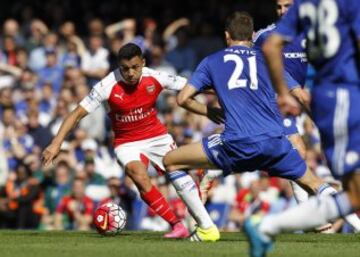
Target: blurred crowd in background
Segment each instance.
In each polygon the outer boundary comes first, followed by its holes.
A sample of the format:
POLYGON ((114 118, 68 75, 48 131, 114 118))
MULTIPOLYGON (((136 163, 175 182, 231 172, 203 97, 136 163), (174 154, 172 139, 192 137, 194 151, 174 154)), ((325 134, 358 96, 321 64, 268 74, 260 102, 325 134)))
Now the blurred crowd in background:
MULTIPOLYGON (((226 15, 235 10, 246 10, 254 15, 256 27, 261 28, 272 22, 275 16, 274 6, 268 1, 209 1, 205 3, 194 1, 151 1, 151 5, 140 0, 129 3, 116 1, 102 1, 98 3, 82 0, 78 1, 30 1, 17 1, 13 3, 1 3, 2 8, 7 9, 8 17, 2 17, 0 40, 0 228, 33 229, 73 229, 86 230, 91 229, 93 211, 98 204, 111 200, 120 204, 128 214, 128 229, 167 230, 167 225, 142 203, 134 186, 117 163, 112 148, 112 135, 105 109, 101 108, 83 120, 61 147, 61 152, 55 164, 47 169, 41 165, 40 155, 57 131, 64 118, 101 78, 117 67, 116 54, 121 46, 129 42, 134 42, 142 48, 148 66, 154 69, 189 77, 202 58, 224 47, 223 26, 226 15)), ((264 171, 229 176, 216 180, 210 194, 207 206, 218 225, 225 230, 235 230, 240 227, 245 217, 250 214, 279 212, 295 204, 291 187, 287 181, 268 177, 264 171)), ((179 145, 195 142, 215 132, 220 132, 222 128, 205 118, 189 113, 177 106, 175 92, 163 92, 158 101, 158 114, 179 145)), ((299 129, 307 145, 306 163, 320 176, 329 182, 341 186, 331 176, 323 161, 318 134, 310 119, 304 115, 299 118, 299 129)), ((186 208, 167 181, 150 166, 149 173, 179 217, 188 220, 186 208)), ((198 96, 209 105, 217 105, 217 98, 212 95, 198 96)), ((192 171, 193 178, 198 181, 204 171, 192 171)))

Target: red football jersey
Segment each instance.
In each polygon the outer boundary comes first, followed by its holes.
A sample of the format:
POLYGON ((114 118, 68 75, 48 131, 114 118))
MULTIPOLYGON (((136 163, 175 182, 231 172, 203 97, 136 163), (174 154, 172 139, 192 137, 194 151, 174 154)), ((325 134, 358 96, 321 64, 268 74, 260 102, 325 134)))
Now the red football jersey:
POLYGON ((157 98, 163 89, 180 90, 186 85, 186 79, 182 77, 170 75, 166 73, 157 71, 144 67, 142 71, 142 77, 137 85, 128 85, 124 83, 119 69, 114 70, 98 83, 94 87, 87 97, 86 97, 79 103, 87 112, 91 113, 103 103, 105 103, 110 118, 112 122, 112 128, 115 134, 115 147, 121 144, 150 138, 162 135, 167 133, 167 129, 160 121, 157 117, 157 112, 155 106, 157 98))

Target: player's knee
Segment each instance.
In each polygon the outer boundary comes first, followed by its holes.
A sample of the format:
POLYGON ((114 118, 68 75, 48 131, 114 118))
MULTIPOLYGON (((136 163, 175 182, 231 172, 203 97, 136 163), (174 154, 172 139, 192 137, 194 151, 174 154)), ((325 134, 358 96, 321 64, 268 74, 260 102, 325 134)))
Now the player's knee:
POLYGON ((146 192, 150 189, 152 184, 148 175, 141 172, 132 171, 128 171, 127 173, 133 181, 141 193, 142 192, 146 192))
POLYGON ((302 177, 296 180, 297 183, 306 191, 311 195, 316 195, 318 191, 318 189, 323 183, 323 181, 319 178, 314 175, 309 169, 307 169, 302 177))
POLYGON ((126 165, 125 170, 126 174, 136 182, 140 182, 149 180, 149 176, 148 176, 146 168, 142 167, 143 166, 136 164, 138 163, 128 163, 130 164, 126 165))
POLYGON ((169 172, 174 171, 174 165, 172 164, 171 157, 170 158, 168 154, 166 154, 163 159, 163 164, 166 172, 169 172))

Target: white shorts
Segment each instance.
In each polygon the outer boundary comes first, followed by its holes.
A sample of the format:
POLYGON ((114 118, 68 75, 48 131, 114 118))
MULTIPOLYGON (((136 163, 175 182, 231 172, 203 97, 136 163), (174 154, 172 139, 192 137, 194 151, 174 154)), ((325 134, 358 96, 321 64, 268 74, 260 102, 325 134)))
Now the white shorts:
POLYGON ((170 134, 165 134, 167 135, 163 135, 148 139, 122 144, 115 148, 115 153, 120 164, 124 167, 131 161, 141 161, 145 162, 144 158, 151 162, 155 168, 165 171, 162 161, 164 156, 170 151, 176 148, 176 144, 170 134))

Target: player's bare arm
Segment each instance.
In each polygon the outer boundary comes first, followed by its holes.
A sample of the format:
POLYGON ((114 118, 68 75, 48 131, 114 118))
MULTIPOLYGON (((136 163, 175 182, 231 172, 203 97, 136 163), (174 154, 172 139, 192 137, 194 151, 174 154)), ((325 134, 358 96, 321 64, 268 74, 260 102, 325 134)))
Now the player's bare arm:
POLYGON ((194 98, 197 92, 196 88, 190 84, 186 84, 184 88, 181 90, 177 96, 177 101, 178 105, 188 110, 189 111, 200 115, 207 116, 209 119, 218 124, 223 123, 224 121, 223 111, 220 108, 212 107, 206 105, 201 103, 195 99, 194 98))
POLYGON ((267 39, 262 48, 269 70, 273 86, 278 95, 278 102, 280 109, 283 113, 289 113, 295 115, 300 114, 300 109, 298 104, 293 97, 289 94, 289 90, 283 77, 284 67, 282 59, 282 50, 285 43, 284 39, 281 36, 274 33, 267 39))
POLYGON ((88 114, 88 113, 83 107, 79 106, 71 112, 65 119, 60 128, 57 134, 53 139, 50 145, 43 151, 42 156, 42 161, 45 166, 47 166, 55 159, 58 154, 60 150, 61 145, 67 135, 76 125, 80 120, 88 114))

